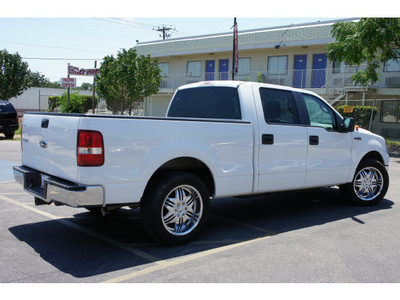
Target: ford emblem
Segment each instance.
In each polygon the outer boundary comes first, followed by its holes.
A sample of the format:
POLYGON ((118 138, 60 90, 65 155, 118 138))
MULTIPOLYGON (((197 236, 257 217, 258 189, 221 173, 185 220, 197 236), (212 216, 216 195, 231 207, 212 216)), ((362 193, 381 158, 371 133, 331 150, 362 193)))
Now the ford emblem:
POLYGON ((48 146, 48 144, 45 140, 41 140, 39 143, 40 147, 45 148, 49 147, 48 146))

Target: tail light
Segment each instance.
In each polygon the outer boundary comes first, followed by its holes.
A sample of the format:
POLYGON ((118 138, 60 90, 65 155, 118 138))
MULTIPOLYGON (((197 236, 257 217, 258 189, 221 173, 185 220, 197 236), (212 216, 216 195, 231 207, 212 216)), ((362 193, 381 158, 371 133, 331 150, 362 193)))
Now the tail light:
POLYGON ((77 153, 77 162, 78 166, 86 167, 95 166, 100 166, 104 164, 104 148, 103 137, 101 133, 97 131, 85 130, 78 130, 77 153))

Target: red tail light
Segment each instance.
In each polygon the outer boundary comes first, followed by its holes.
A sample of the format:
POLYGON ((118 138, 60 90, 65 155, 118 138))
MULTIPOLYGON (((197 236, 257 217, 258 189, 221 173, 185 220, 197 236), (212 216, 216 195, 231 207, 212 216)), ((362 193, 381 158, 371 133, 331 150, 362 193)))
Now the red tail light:
POLYGON ((78 166, 88 167, 91 166, 100 166, 104 164, 104 148, 103 137, 101 133, 97 131, 85 130, 78 130, 77 153, 77 162, 78 166))

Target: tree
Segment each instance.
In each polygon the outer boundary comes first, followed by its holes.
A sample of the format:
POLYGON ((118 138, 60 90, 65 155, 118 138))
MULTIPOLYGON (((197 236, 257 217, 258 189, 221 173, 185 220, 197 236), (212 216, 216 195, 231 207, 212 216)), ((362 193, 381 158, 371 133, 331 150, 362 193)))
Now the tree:
POLYGON ((96 80, 97 90, 100 96, 106 100, 108 107, 115 111, 118 106, 122 115, 126 109, 131 114, 134 102, 156 93, 157 93, 162 79, 161 72, 156 60, 152 60, 149 55, 145 56, 142 55, 138 56, 135 49, 133 48, 117 53, 117 57, 112 56, 106 56, 100 68, 100 74, 96 76, 96 80))
POLYGON ((52 82, 42 74, 39 72, 35 72, 29 71, 29 76, 28 74, 29 80, 29 87, 34 87, 53 88, 60 88, 60 82, 52 82))
POLYGON ((367 64, 366 70, 359 71, 351 77, 355 82, 364 85, 373 84, 379 81, 380 77, 377 71, 380 66, 390 60, 398 60, 400 56, 400 18, 363 18, 356 22, 340 22, 333 24, 332 33, 336 41, 329 44, 326 49, 328 58, 333 61, 343 61, 349 65, 355 65, 359 66, 363 63, 367 64))
POLYGON ((22 94, 29 86, 29 73, 28 64, 22 61, 21 57, 18 53, 14 54, 9 54, 7 50, 0 50, 0 100, 8 100, 11 98, 16 97, 22 94))

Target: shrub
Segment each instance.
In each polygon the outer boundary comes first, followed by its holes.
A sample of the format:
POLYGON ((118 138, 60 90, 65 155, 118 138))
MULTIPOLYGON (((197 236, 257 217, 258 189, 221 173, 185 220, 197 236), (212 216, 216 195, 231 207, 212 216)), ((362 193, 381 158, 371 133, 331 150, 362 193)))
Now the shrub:
MULTIPOLYGON (((61 112, 66 113, 85 113, 92 109, 92 101, 93 97, 90 95, 79 95, 80 92, 70 93, 70 100, 68 105, 68 95, 66 91, 62 96, 50 96, 48 101, 49 105, 49 111, 53 111, 57 107, 61 107, 61 112)), ((97 106, 98 100, 96 96, 95 101, 95 109, 97 106)))

